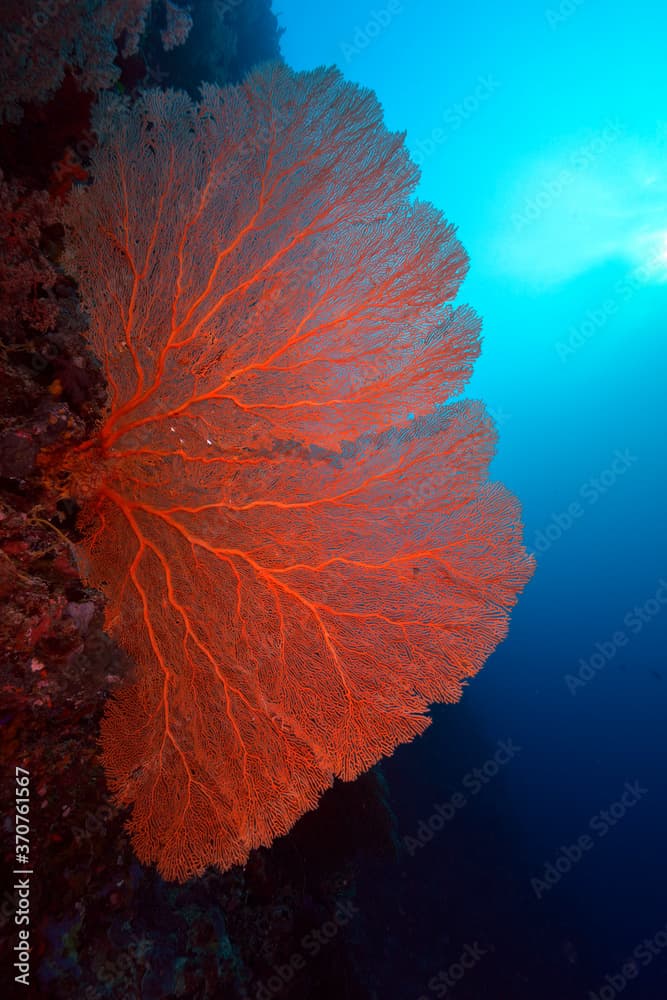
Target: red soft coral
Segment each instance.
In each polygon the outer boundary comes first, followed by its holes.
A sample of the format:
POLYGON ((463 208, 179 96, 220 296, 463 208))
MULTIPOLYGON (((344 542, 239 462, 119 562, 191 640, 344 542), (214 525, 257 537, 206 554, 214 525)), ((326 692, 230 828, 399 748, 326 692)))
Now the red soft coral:
POLYGON ((109 626, 139 664, 139 679, 113 700, 103 723, 104 763, 118 802, 135 806, 130 823, 137 854, 169 878, 184 879, 213 863, 225 869, 290 828, 337 776, 349 780, 428 726, 428 703, 454 700, 506 632, 508 611, 532 569, 522 546, 518 504, 502 487, 484 482, 495 436, 480 404, 434 405, 461 391, 478 351, 479 322, 469 308, 444 306, 456 293, 468 263, 452 228, 432 206, 411 199, 418 175, 399 135, 387 133, 375 95, 345 82, 335 70, 298 74, 273 64, 253 73, 240 88, 205 87, 198 107, 182 94, 149 92, 134 109, 109 98, 98 113, 99 147, 93 152, 94 185, 75 192, 65 215, 70 237, 68 258, 91 319, 91 340, 105 366, 113 402, 97 438, 68 458, 72 490, 82 498, 91 578, 109 597, 109 626))

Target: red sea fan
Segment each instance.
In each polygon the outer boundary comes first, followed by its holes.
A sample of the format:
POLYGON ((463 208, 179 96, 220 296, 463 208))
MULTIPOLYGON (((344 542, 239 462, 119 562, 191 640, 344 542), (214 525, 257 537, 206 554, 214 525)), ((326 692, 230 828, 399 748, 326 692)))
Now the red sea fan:
POLYGON ((375 95, 345 82, 335 69, 296 74, 280 65, 268 65, 234 88, 205 87, 199 106, 182 93, 149 92, 133 108, 109 96, 98 110, 92 186, 75 190, 67 208, 68 260, 90 317, 91 342, 105 364, 112 403, 99 435, 67 458, 72 492, 82 498, 90 579, 107 592, 109 627, 138 663, 138 679, 111 702, 102 727, 104 765, 116 800, 133 806, 130 827, 138 857, 180 881, 213 864, 225 869, 289 829, 337 777, 351 779, 427 727, 429 702, 454 701, 506 632, 508 612, 533 568, 522 547, 518 504, 502 487, 484 482, 495 436, 480 404, 435 406, 462 389, 478 351, 479 323, 470 309, 449 307, 468 265, 453 229, 433 206, 411 199, 418 176, 399 135, 387 133, 375 95))

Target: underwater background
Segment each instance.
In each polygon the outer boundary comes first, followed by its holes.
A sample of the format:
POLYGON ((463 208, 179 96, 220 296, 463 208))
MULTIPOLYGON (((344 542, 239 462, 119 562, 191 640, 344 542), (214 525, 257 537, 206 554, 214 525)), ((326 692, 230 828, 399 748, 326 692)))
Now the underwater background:
POLYGON ((659 3, 535 2, 446 4, 418 2, 388 6, 381 31, 349 0, 306 12, 298 1, 283 0, 283 53, 297 69, 337 61, 347 75, 377 90, 390 128, 407 129, 407 144, 423 171, 418 194, 436 203, 455 224, 472 264, 458 297, 483 315, 483 351, 466 394, 486 400, 501 436, 492 472, 522 498, 528 543, 538 566, 512 617, 510 634, 455 707, 436 707, 431 730, 382 765, 402 835, 411 836, 467 783, 466 802, 443 827, 395 868, 369 879, 359 907, 377 906, 376 944, 367 957, 378 977, 378 997, 612 997, 622 993, 645 1000, 667 996, 665 839, 667 559, 664 494, 667 271, 667 70, 661 44, 666 12, 659 3), (455 987, 439 974, 474 940, 487 950, 455 987), (485 766, 505 739, 521 748, 480 791, 470 773, 485 766), (633 951, 662 931, 660 939, 638 957, 633 951))
MULTIPOLYGON (((98 720, 123 658, 101 632, 101 609, 75 579, 62 585, 53 567, 30 566, 48 596, 61 588, 78 628, 86 618, 84 654, 73 657, 60 632, 23 678, 18 655, 8 657, 3 715, 3 752, 9 761, 29 747, 40 799, 43 879, 33 904, 39 942, 30 995, 50 997, 183 997, 255 1000, 420 1000, 450 996, 462 1000, 662 999, 667 996, 667 738, 667 530, 665 526, 665 316, 667 312, 667 66, 663 54, 667 16, 661 3, 574 1, 453 4, 425 0, 382 0, 378 3, 228 0, 220 4, 194 3, 190 47, 167 55, 147 41, 136 62, 124 61, 120 86, 128 92, 143 82, 195 88, 202 76, 235 83, 257 62, 280 55, 296 71, 336 63, 346 77, 377 92, 390 130, 401 131, 423 174, 417 194, 445 212, 470 256, 470 271, 457 297, 483 316, 483 349, 464 397, 484 400, 496 422, 500 440, 491 473, 522 500, 527 545, 538 565, 512 616, 509 635, 455 706, 435 706, 428 731, 351 785, 337 785, 287 836, 253 855, 247 867, 173 886, 137 863, 96 763, 98 720), (223 46, 206 18, 215 7, 225 31, 223 46)), ((66 81, 48 110, 2 127, 2 170, 36 189, 52 185, 51 164, 85 137, 88 108, 66 81)), ((56 376, 83 424, 94 419, 86 401, 99 394, 94 372, 76 362, 80 332, 73 318, 51 352, 27 340, 13 363, 31 371, 45 394, 56 376)), ((20 435, 0 452, 2 496, 19 511, 37 472, 20 443, 43 432, 29 415, 20 435)), ((12 938, 7 894, 2 909, 3 947, 12 938)), ((4 384, 11 402, 17 376, 11 372, 4 384)), ((74 294, 62 285, 61 305, 74 294)))

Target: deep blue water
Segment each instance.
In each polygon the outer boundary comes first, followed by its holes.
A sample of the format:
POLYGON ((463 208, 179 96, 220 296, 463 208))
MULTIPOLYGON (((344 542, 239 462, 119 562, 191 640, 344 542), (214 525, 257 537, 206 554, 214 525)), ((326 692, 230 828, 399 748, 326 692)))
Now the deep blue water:
POLYGON ((662 48, 667 18, 658 3, 534 3, 449 5, 422 0, 369 7, 350 0, 306 11, 301 0, 281 0, 282 52, 296 69, 336 62, 348 76, 377 90, 391 128, 407 129, 407 142, 423 168, 419 194, 436 203, 455 224, 471 258, 471 271, 459 295, 484 315, 484 350, 467 394, 484 398, 499 424, 500 446, 492 471, 522 498, 528 547, 537 554, 538 568, 514 612, 510 634, 456 706, 437 708, 426 736, 397 752, 384 768, 402 837, 413 837, 459 791, 466 800, 428 841, 394 864, 367 871, 361 904, 360 959, 380 998, 629 997, 652 1000, 667 996, 667 911, 666 833, 667 593, 664 406, 666 365, 667 265, 662 259, 667 227, 664 103, 667 69, 662 48), (489 767, 501 740, 519 748, 475 794, 474 768, 489 767), (476 941, 480 947, 457 985, 446 972, 476 941))
MULTIPOLYGON (((211 874, 182 886, 170 885, 117 849, 120 823, 86 838, 84 851, 57 832, 44 904, 38 912, 49 941, 42 982, 63 996, 85 969, 98 997, 128 995, 118 976, 99 988, 107 955, 125 954, 136 940, 148 941, 149 962, 139 962, 142 998, 186 995, 178 976, 187 961, 195 996, 218 996, 217 961, 240 998, 309 1000, 317 983, 317 1000, 539 1000, 664 1000, 667 996, 667 725, 667 573, 665 400, 667 288, 667 66, 663 53, 667 19, 663 3, 638 0, 630 6, 613 0, 471 0, 463 6, 431 0, 339 0, 334 4, 276 0, 283 57, 296 70, 337 63, 346 77, 378 92, 389 128, 403 132, 422 173, 418 196, 435 203, 456 226, 472 263, 458 300, 473 305, 484 319, 483 351, 465 395, 485 400, 501 437, 492 470, 523 502, 526 544, 536 555, 537 569, 513 613, 509 635, 455 706, 435 706, 430 729, 358 782, 338 788, 269 850, 256 851, 243 871, 211 874), (338 894, 352 914, 306 967, 311 929, 322 927, 338 894), (304 961, 305 974, 267 989, 291 954, 304 961), (80 927, 79 900, 89 909, 80 927)), ((169 61, 161 46, 146 55, 154 80, 197 87, 216 46, 200 16, 201 58, 169 61)), ((215 3, 245 26, 228 69, 232 77, 273 49, 238 0, 215 3)), ((4 156, 19 163, 31 153, 19 129, 4 156)), ((90 799, 88 816, 108 800, 102 787, 90 799)), ((63 830, 69 809, 50 791, 63 830)), ((122 85, 131 88, 132 66, 125 65, 122 85)))

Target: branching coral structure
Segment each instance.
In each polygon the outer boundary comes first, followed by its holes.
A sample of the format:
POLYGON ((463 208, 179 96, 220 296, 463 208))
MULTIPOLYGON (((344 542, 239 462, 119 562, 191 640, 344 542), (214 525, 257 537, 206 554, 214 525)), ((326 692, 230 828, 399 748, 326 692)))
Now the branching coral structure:
POLYGON ((413 198, 418 175, 400 135, 386 131, 375 95, 344 81, 336 69, 296 74, 280 64, 267 64, 234 88, 203 87, 199 105, 180 92, 147 92, 134 107, 107 95, 97 111, 92 185, 74 190, 66 207, 67 265, 78 280, 94 347, 106 368, 111 404, 97 436, 66 456, 70 491, 80 498, 90 580, 108 595, 108 627, 137 661, 138 677, 111 701, 101 728, 104 764, 116 802, 133 807, 129 823, 137 855, 170 879, 184 880, 213 864, 225 869, 288 830, 337 777, 350 780, 427 728, 429 703, 454 701, 507 631, 508 614, 533 567, 522 546, 519 504, 502 486, 485 481, 496 437, 480 403, 442 404, 461 392, 479 350, 479 321, 468 307, 451 305, 468 264, 454 230, 434 207, 413 198))
MULTIPOLYGON (((115 62, 118 40, 120 54, 124 57, 136 55, 153 0, 21 0, 3 0, 0 16, 3 44, 0 54, 0 121, 21 121, 25 102, 41 103, 51 98, 60 86, 68 68, 84 90, 95 90, 112 86, 120 77, 120 68, 115 62)), ((193 24, 188 8, 183 8, 169 0, 164 2, 166 25, 160 36, 166 51, 184 43, 193 24)))

